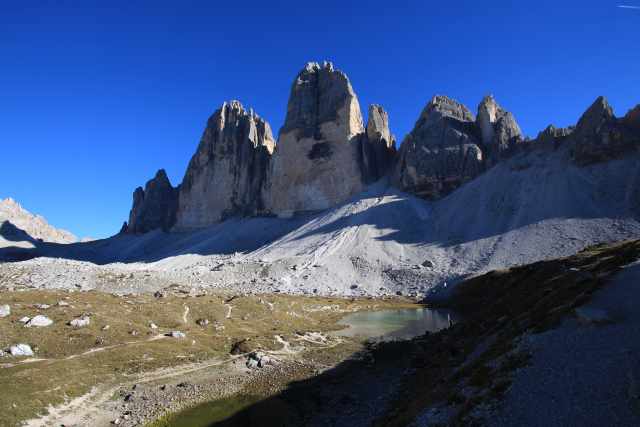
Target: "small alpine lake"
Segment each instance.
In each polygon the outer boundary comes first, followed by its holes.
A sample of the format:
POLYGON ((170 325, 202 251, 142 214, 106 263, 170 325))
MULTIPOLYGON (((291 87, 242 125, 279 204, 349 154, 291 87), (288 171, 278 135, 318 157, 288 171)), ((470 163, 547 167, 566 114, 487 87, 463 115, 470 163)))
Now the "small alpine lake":
MULTIPOLYGON (((338 325, 346 326, 345 328, 331 333, 335 336, 363 339, 376 342, 387 341, 399 341, 406 340, 422 335, 426 332, 435 332, 448 327, 457 321, 458 317, 451 310, 421 307, 419 308, 391 309, 375 311, 361 311, 350 314, 338 321, 338 325)), ((295 418, 296 411, 278 400, 271 400, 269 405, 256 405, 261 399, 257 396, 240 394, 228 398, 207 402, 168 416, 163 419, 150 424, 154 427, 206 427, 216 425, 225 425, 236 426, 248 421, 244 418, 256 418, 264 421, 263 425, 277 425, 286 414, 295 418), (276 411, 273 403, 281 403, 276 411), (275 417, 272 423, 268 422, 270 417, 275 417), (243 416, 238 418, 237 414, 242 412, 243 416)))
POLYGON ((448 327, 457 321, 457 317, 452 311, 444 309, 436 309, 423 307, 414 309, 394 309, 374 311, 361 311, 349 315, 340 320, 337 324, 347 326, 347 328, 335 332, 336 335, 348 337, 359 337, 366 338, 372 341, 388 341, 407 340, 422 335, 426 332, 435 332, 448 327))

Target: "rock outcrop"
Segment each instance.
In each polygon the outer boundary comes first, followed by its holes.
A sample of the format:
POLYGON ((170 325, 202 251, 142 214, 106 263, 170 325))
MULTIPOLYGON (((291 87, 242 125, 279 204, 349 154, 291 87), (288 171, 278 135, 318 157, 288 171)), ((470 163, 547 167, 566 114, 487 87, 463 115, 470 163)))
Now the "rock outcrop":
POLYGON ((622 120, 623 123, 627 128, 633 132, 640 132, 640 104, 639 104, 627 113, 622 120))
POLYGON ((374 182, 387 174, 392 168, 396 153, 395 146, 395 137, 390 133, 388 113, 381 106, 374 104, 369 107, 366 132, 362 139, 362 152, 363 172, 364 182, 369 183, 374 182))
POLYGON ((279 139, 270 170, 269 183, 265 193, 268 199, 268 207, 271 212, 280 216, 288 216, 296 212, 325 209, 344 201, 364 188, 361 166, 361 135, 365 132, 358 100, 347 77, 343 72, 334 69, 332 64, 326 62, 322 65, 309 62, 296 78, 292 86, 284 125, 280 131, 279 139))
POLYGON ((120 232, 145 232, 156 228, 181 230, 206 227, 232 216, 274 215, 288 217, 297 213, 327 209, 346 201, 380 178, 390 174, 392 183, 403 190, 428 199, 441 198, 503 160, 525 150, 566 147, 576 164, 585 165, 618 157, 640 145, 640 105, 618 120, 604 98, 600 97, 582 116, 575 127, 563 128, 547 127, 532 141, 524 137, 513 115, 500 106, 491 95, 484 97, 478 106, 477 118, 462 104, 445 96, 435 96, 430 100, 397 152, 387 113, 380 105, 370 105, 365 129, 357 97, 346 75, 326 62, 308 64, 298 73, 291 87, 286 116, 277 146, 268 123, 236 101, 227 102, 210 117, 199 145, 178 188, 173 188, 162 170, 145 187, 136 189, 130 217, 120 232))
POLYGON ((178 204, 178 197, 179 189, 172 186, 164 170, 160 169, 153 178, 146 183, 145 188, 137 187, 133 194, 133 204, 126 229, 127 233, 143 233, 159 228, 165 230, 169 230, 175 223, 178 204))
POLYGON ((523 141, 522 133, 519 126, 511 113, 503 109, 495 100, 493 96, 489 95, 484 97, 478 107, 476 123, 480 131, 482 143, 486 160, 490 165, 495 164, 513 152, 519 143, 523 141))
POLYGON ((264 212, 265 207, 262 195, 262 189, 265 183, 269 160, 275 148, 275 144, 269 124, 251 110, 246 111, 239 101, 231 101, 222 105, 209 119, 197 150, 190 162, 180 189, 176 229, 188 229, 207 226, 233 215, 253 215, 264 212))
POLYGON ((424 109, 410 134, 406 137, 401 145, 394 174, 394 181, 401 189, 429 199, 434 199, 445 195, 465 182, 471 180, 483 171, 483 155, 478 138, 473 114, 462 104, 445 96, 434 96, 424 109))
POLYGON ((604 97, 599 97, 587 110, 579 120, 574 131, 571 136, 574 160, 579 165, 587 165, 619 157, 628 151, 640 147, 640 134, 637 130, 637 123, 638 107, 630 111, 623 119, 616 119, 613 110, 604 97))
POLYGON ((39 215, 35 215, 26 210, 12 198, 0 199, 0 243, 4 240, 10 242, 36 240, 58 243, 73 243, 78 241, 77 237, 68 231, 56 228, 49 224, 45 218, 39 215))
POLYGON ((542 131, 538 133, 537 137, 532 143, 532 147, 549 148, 558 148, 568 136, 570 136, 574 129, 573 127, 563 128, 557 128, 552 125, 550 125, 542 131))

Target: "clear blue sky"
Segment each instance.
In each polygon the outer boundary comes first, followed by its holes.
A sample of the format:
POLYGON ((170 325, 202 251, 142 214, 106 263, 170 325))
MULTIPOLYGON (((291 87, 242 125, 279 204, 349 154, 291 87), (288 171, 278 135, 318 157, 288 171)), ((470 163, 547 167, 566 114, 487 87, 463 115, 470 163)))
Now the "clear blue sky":
POLYGON ((411 128, 427 100, 435 93, 450 95, 475 110, 483 94, 491 93, 515 115, 526 134, 533 136, 550 123, 562 126, 573 124, 598 94, 606 95, 620 116, 640 101, 640 10, 618 8, 619 3, 640 7, 640 0, 522 1, 349 1, 295 2, 255 1, 222 2, 216 1, 0 1, 0 197, 14 197, 28 209, 81 236, 105 237, 116 232, 128 215, 133 189, 153 176, 157 168, 165 167, 173 184, 179 184, 209 115, 225 100, 238 99, 268 120, 276 133, 283 122, 291 81, 307 61, 330 59, 350 77, 364 111, 369 103, 380 103, 389 111, 392 130, 400 140, 411 128))

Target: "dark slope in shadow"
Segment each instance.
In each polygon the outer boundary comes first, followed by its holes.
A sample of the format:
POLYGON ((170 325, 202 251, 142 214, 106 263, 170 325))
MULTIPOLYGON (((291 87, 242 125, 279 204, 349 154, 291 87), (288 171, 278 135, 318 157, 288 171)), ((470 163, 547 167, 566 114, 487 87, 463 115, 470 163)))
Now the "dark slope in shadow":
MULTIPOLYGON (((588 303, 598 290, 609 285, 616 273, 640 257, 640 240, 592 246, 571 257, 555 259, 488 273, 461 283, 449 305, 465 316, 463 320, 449 328, 406 341, 380 344, 312 378, 294 383, 278 394, 254 404, 219 422, 210 423, 209 427, 306 426, 358 427, 362 426, 397 427, 409 425, 428 408, 438 409, 428 413, 429 421, 439 425, 484 425, 483 420, 475 417, 474 409, 483 405, 497 405, 507 391, 516 370, 527 365, 530 355, 517 347, 521 336, 552 330, 574 314, 574 309, 588 303)), ((542 416, 548 425, 557 425, 563 421, 563 413, 547 413, 542 416)), ((610 416, 607 405, 598 405, 591 410, 602 419, 610 416)), ((591 387, 593 398, 584 401, 599 401, 598 396, 609 391, 591 387)), ((571 420, 584 413, 584 407, 567 408, 573 413, 571 420)), ((576 378, 574 382, 585 390, 590 389, 576 378)), ((609 350, 612 355, 619 354, 620 350, 614 347, 609 350)), ((625 384, 626 378, 619 378, 620 383, 625 384)), ((548 399, 555 399, 551 390, 548 399)))
POLYGON ((4 220, 0 226, 0 237, 8 242, 14 242, 16 245, 9 244, 4 247, 0 247, 0 261, 21 261, 40 256, 41 252, 40 249, 43 244, 42 240, 34 238, 24 230, 16 226, 8 220, 4 220), (16 244, 23 243, 22 247, 16 244))

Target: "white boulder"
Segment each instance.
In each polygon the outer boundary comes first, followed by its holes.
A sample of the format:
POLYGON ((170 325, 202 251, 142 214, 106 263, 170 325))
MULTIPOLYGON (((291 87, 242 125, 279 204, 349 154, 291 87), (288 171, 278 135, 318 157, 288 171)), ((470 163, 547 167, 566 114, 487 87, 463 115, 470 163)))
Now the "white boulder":
POLYGON ((3 305, 0 305, 0 318, 6 317, 10 315, 11 311, 10 306, 7 304, 3 305))
POLYGON ((44 327, 49 326, 54 323, 51 319, 43 315, 36 315, 36 316, 27 321, 24 326, 27 327, 44 327))
POLYGON ((33 350, 32 349, 29 345, 25 344, 18 344, 10 347, 9 352, 12 356, 33 356, 34 354, 33 350))

